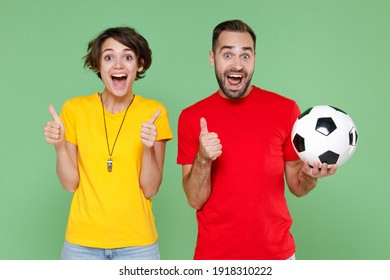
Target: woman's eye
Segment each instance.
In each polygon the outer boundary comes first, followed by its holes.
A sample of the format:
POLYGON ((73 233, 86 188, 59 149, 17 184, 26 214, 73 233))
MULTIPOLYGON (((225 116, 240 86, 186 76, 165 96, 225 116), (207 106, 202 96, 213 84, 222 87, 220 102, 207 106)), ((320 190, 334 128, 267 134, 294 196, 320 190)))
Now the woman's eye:
POLYGON ((105 59, 103 60, 108 61, 112 60, 112 56, 108 55, 103 58, 105 59))
POLYGON ((126 55, 128 56, 125 56, 125 60, 129 61, 133 59, 132 58, 130 55, 126 55))

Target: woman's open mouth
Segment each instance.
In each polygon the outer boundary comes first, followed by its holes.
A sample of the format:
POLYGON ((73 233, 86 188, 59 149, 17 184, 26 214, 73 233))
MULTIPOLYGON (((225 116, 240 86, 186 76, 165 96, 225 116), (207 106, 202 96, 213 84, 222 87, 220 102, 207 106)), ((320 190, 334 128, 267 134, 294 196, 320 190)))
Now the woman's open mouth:
POLYGON ((114 74, 112 75, 111 76, 112 81, 114 85, 114 86, 118 87, 122 87, 126 85, 127 79, 128 76, 125 74, 114 74))

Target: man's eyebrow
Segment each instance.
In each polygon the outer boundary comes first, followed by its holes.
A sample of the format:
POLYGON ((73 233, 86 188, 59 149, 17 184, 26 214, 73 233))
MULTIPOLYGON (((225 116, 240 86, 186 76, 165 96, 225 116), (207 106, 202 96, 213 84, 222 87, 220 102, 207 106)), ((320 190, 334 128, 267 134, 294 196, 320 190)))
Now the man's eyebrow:
POLYGON ((242 49, 246 51, 251 51, 253 53, 254 52, 252 47, 243 47, 242 49))
MULTIPOLYGON (((233 46, 232 46, 227 45, 223 46, 220 50, 221 53, 224 49, 228 49, 230 50, 235 48, 237 47, 233 46)), ((245 51, 251 51, 253 54, 253 48, 251 47, 242 47, 241 49, 245 51)))

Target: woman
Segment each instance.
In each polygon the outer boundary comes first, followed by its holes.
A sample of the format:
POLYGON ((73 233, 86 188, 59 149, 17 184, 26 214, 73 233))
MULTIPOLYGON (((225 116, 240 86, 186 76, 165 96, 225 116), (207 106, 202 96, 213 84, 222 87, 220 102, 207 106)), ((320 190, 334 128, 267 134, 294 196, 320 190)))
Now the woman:
POLYGON ((159 259, 158 238, 153 216, 151 197, 157 193, 162 179, 166 140, 173 138, 166 109, 161 103, 134 94, 132 89, 134 81, 142 78, 152 63, 151 51, 146 40, 132 28, 125 27, 107 29, 89 43, 84 65, 94 71, 103 82, 104 90, 100 93, 74 98, 64 103, 60 118, 53 107, 49 105, 49 111, 54 119, 47 123, 44 132, 47 143, 54 145, 57 157, 57 175, 64 189, 74 192, 61 259, 159 259))

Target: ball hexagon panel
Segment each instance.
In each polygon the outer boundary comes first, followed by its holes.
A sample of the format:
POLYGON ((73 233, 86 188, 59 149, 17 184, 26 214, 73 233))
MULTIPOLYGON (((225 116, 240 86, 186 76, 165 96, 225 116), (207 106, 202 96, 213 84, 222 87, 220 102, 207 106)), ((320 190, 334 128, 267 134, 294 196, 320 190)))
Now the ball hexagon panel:
POLYGON ((338 159, 339 159, 340 155, 332 151, 326 151, 326 152, 320 155, 319 154, 319 158, 322 164, 323 163, 332 164, 332 165, 337 163, 338 159))
POLYGON ((293 139, 293 144, 295 148, 298 152, 302 152, 305 151, 305 142, 304 138, 297 133, 297 135, 296 133, 293 139))
POLYGON ((353 127, 350 132, 349 135, 349 144, 352 146, 356 146, 358 137, 357 131, 356 131, 355 127, 353 127))
POLYGON ((332 118, 328 117, 324 118, 318 118, 316 125, 315 130, 324 135, 327 136, 337 129, 337 127, 335 123, 332 118))

